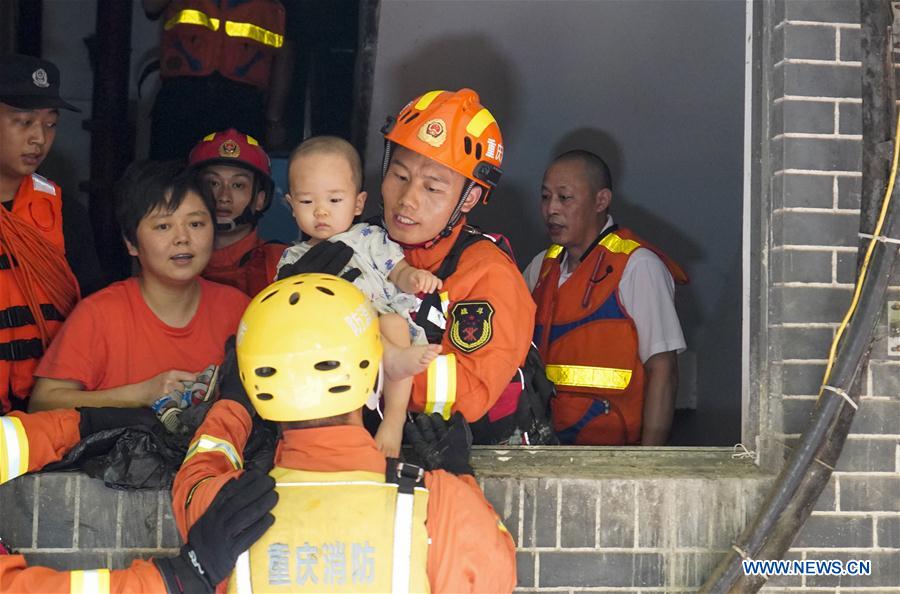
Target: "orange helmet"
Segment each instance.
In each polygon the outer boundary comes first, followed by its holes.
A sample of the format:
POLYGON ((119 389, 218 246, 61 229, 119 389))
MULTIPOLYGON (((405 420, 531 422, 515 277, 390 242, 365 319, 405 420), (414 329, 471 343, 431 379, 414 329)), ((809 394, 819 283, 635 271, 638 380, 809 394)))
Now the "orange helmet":
POLYGON ((440 90, 430 91, 408 103, 396 118, 390 117, 382 130, 387 140, 382 175, 386 174, 390 159, 391 143, 395 143, 417 153, 421 154, 450 168, 484 189, 483 199, 486 203, 489 192, 498 184, 502 172, 500 168, 504 150, 499 126, 491 113, 481 105, 478 94, 472 89, 464 88, 454 92, 440 90))

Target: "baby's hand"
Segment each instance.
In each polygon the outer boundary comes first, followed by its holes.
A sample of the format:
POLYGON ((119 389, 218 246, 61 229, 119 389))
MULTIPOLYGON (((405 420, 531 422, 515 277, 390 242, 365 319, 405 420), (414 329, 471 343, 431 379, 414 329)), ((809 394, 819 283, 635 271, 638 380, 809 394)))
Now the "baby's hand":
POLYGON ((414 289, 413 293, 424 293, 428 294, 440 289, 442 286, 442 281, 432 273, 423 269, 417 269, 411 273, 411 278, 414 289))

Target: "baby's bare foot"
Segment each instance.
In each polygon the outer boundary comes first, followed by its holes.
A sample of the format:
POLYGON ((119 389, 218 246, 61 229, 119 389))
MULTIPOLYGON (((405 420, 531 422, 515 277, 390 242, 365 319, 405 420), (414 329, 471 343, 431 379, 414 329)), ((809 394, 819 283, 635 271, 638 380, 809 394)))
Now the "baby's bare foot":
POLYGON ((387 380, 397 381, 414 376, 426 370, 431 361, 437 358, 441 350, 441 345, 415 345, 410 347, 385 350, 384 356, 384 368, 387 380))

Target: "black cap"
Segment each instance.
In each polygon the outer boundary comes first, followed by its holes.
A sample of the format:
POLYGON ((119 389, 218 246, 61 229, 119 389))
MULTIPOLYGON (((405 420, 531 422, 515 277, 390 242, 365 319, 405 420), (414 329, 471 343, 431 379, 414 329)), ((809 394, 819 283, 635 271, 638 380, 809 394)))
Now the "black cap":
POLYGON ((61 99, 59 95, 60 77, 58 68, 51 62, 30 56, 15 54, 0 55, 0 102, 19 109, 63 109, 80 112, 81 110, 61 99))

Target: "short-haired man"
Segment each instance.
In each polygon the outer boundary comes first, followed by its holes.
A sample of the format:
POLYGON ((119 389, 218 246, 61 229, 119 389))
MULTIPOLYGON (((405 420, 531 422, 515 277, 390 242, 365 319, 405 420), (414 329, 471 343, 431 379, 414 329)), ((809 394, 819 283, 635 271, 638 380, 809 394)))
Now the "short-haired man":
POLYGON ((462 89, 456 92, 432 91, 412 100, 384 129, 386 143, 382 187, 384 223, 391 239, 400 244, 410 265, 433 272, 444 281, 438 300, 424 300, 415 321, 425 328, 430 341, 442 344, 442 354, 422 373, 414 378, 410 410, 447 416, 458 410, 472 423, 477 443, 496 443, 506 440, 516 428, 511 420, 521 392, 521 383, 510 381, 524 361, 530 346, 534 305, 514 261, 492 241, 476 241, 485 237, 465 226, 466 216, 479 201, 485 201, 499 179, 504 146, 498 125, 472 89, 462 89))
POLYGON ((615 224, 608 212, 613 198, 610 170, 602 159, 589 151, 573 150, 558 156, 544 173, 541 195, 541 212, 553 245, 533 259, 524 274, 538 307, 534 338, 545 362, 548 378, 556 384, 558 394, 552 401, 553 425, 562 443, 585 445, 665 445, 671 425, 678 379, 676 353, 684 350, 686 345, 674 306, 674 282, 687 283, 687 277, 676 263, 629 230, 615 224))
POLYGON ((0 199, 3 207, 0 211, 0 415, 13 408, 23 408, 34 383, 33 372, 40 358, 79 298, 78 284, 66 260, 63 230, 61 190, 56 184, 35 173, 53 146, 60 109, 80 111, 60 98, 60 76, 55 64, 33 57, 13 54, 0 56, 0 199))
POLYGON ((240 289, 250 297, 254 296, 274 279, 278 264, 286 244, 260 239, 257 232, 258 222, 271 203, 274 190, 269 156, 255 138, 233 129, 208 134, 194 146, 189 155, 189 165, 200 173, 201 179, 215 199, 216 232, 213 252, 209 262, 202 274, 204 278, 240 289))

